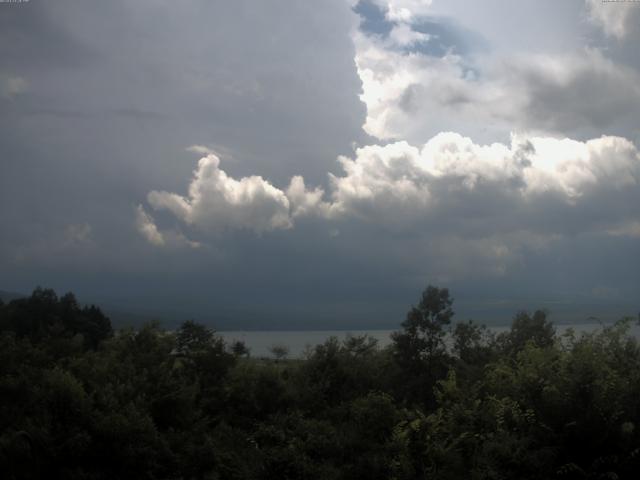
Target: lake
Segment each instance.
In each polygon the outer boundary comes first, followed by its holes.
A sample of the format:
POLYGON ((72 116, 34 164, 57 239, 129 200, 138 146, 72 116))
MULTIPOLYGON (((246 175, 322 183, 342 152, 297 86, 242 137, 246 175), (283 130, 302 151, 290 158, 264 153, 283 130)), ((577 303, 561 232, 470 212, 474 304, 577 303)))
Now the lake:
MULTIPOLYGON (((349 334, 356 336, 367 334, 378 340, 379 347, 385 347, 391 343, 390 335, 394 330, 326 330, 324 331, 223 331, 217 332, 228 342, 239 340, 243 341, 249 349, 252 357, 273 357, 269 349, 274 345, 283 345, 289 347, 289 358, 301 358, 305 349, 325 342, 329 337, 334 336, 342 340, 349 334)), ((564 333, 568 328, 572 328, 577 332, 591 332, 603 326, 597 323, 583 323, 570 325, 555 325, 558 334, 564 333)), ((494 326, 489 328, 496 333, 508 330, 511 326, 494 326)), ((634 323, 630 332, 636 336, 640 335, 640 327, 634 323)))

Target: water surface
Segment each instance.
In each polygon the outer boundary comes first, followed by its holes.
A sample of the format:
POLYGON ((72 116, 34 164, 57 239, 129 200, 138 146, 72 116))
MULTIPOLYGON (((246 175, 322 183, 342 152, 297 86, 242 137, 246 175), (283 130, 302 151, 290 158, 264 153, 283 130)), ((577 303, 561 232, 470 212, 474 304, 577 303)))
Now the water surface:
MULTIPOLYGON (((302 357, 306 349, 324 343, 329 337, 334 336, 343 341, 349 335, 359 336, 366 334, 378 340, 378 345, 383 348, 391 343, 390 335, 395 330, 354 330, 350 331, 340 330, 324 330, 322 331, 224 331, 218 332, 228 342, 236 340, 244 341, 250 352, 252 357, 271 357, 270 347, 277 345, 283 345, 289 348, 289 358, 298 358, 302 357)), ((577 333, 584 332, 591 332, 603 326, 597 323, 584 323, 569 325, 556 325, 557 334, 562 334, 572 327, 577 333)), ((509 329, 509 326, 492 326, 491 330, 498 333, 509 329)), ((632 332, 637 337, 640 333, 640 327, 633 323, 632 332)))

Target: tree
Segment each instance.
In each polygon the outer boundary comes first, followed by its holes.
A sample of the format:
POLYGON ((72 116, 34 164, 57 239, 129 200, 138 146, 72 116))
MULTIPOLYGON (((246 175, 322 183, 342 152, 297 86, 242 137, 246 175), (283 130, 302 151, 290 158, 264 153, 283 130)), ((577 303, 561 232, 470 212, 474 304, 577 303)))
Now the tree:
POLYGON ((3 308, 3 314, 0 318, 0 328, 13 331, 20 339, 25 337, 35 342, 49 339, 49 347, 62 344, 68 341, 77 339, 84 348, 96 349, 101 342, 112 336, 113 332, 110 320, 102 312, 98 307, 93 306, 81 308, 73 294, 68 293, 58 298, 54 290, 37 288, 33 291, 32 296, 13 300, 3 308))
POLYGON ((348 333, 346 338, 343 342, 343 349, 351 355, 355 357, 360 357, 369 355, 377 351, 378 341, 377 339, 367 334, 359 336, 355 336, 348 333))
POLYGON ((176 335, 176 346, 173 354, 179 357, 192 379, 196 379, 200 383, 202 396, 207 398, 206 407, 210 411, 218 409, 221 398, 219 391, 223 388, 222 381, 236 361, 236 356, 226 351, 224 340, 211 329, 193 321, 186 321, 181 326, 176 335))
POLYGON ((433 399, 432 389, 435 382, 446 374, 447 366, 447 357, 445 341, 446 332, 445 327, 449 325, 454 314, 452 308, 453 300, 450 296, 448 289, 429 285, 423 292, 419 304, 411 308, 406 319, 402 324, 403 330, 392 334, 393 345, 395 358, 407 377, 409 391, 414 390, 409 396, 417 395, 424 400, 428 402, 433 399))
POLYGON ((547 312, 540 310, 536 310, 532 316, 523 311, 518 313, 515 317, 512 323, 511 330, 507 333, 503 333, 498 340, 503 343, 503 348, 509 353, 514 354, 523 349, 528 342, 531 342, 538 347, 545 348, 552 346, 554 342, 555 333, 555 329, 552 322, 547 319, 547 312))
POLYGON ((476 366, 480 368, 490 360, 492 351, 490 346, 494 336, 487 329, 485 325, 480 325, 470 320, 466 322, 457 323, 452 333, 453 339, 453 351, 457 355, 458 359, 468 366, 476 366))
POLYGON ((177 333, 176 340, 176 350, 179 355, 189 356, 196 355, 205 351, 215 346, 215 342, 216 338, 213 330, 201 324, 188 320, 181 325, 177 333))
POLYGON ((250 349, 246 345, 244 341, 238 340, 234 340, 231 345, 231 352, 237 357, 249 357, 250 353, 250 349))
POLYGON ((287 346, 283 344, 273 344, 269 349, 269 350, 276 359, 276 360, 280 360, 284 359, 288 356, 290 351, 288 346, 287 346))
POLYGON ((445 288, 441 289, 433 286, 428 286, 424 292, 417 307, 412 307, 408 313, 406 320, 402 323, 403 331, 393 333, 392 336, 398 357, 406 366, 422 364, 425 360, 429 360, 442 355, 446 352, 446 346, 444 340, 446 334, 445 327, 449 325, 454 314, 452 307, 453 300, 449 295, 449 291, 445 288))
POLYGON ((98 346, 100 342, 112 336, 113 334, 112 326, 109 318, 104 315, 100 308, 93 305, 85 307, 81 310, 82 324, 77 330, 78 332, 83 334, 85 341, 85 345, 94 349, 98 346))

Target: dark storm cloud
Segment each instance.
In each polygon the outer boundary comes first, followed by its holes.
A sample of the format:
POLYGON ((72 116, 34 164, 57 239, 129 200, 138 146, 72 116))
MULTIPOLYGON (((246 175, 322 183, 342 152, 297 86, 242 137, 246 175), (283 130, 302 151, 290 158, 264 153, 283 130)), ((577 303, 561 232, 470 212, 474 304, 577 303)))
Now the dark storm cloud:
MULTIPOLYGON (((2 69, 14 69, 22 71, 32 71, 36 72, 44 68, 69 68, 85 66, 99 61, 98 53, 88 46, 74 38, 73 34, 62 26, 52 22, 51 13, 52 2, 48 2, 44 0, 31 0, 20 4, 4 5, 0 9, 0 30, 3 39, 0 45, 0 57, 2 61, 2 69)), ((66 9, 64 3, 60 1, 60 10, 66 9)))
MULTIPOLYGON (((628 298, 639 291, 631 260, 638 258, 634 204, 639 198, 633 187, 580 190, 584 199, 568 204, 566 192, 549 193, 530 204, 515 194, 526 182, 482 180, 490 171, 459 172, 436 181, 392 158, 388 170, 380 169, 381 159, 365 162, 351 145, 376 142, 361 130, 366 115, 379 115, 358 99, 364 87, 354 60, 359 53, 351 35, 359 23, 367 39, 388 42, 394 22, 388 21, 380 2, 360 1, 353 12, 348 2, 333 0, 319 6, 312 2, 199 1, 33 1, 0 7, 0 222, 11 227, 0 230, 0 288, 26 291, 37 284, 76 290, 81 298, 142 312, 167 315, 180 319, 190 316, 231 327, 368 327, 396 324, 419 291, 429 282, 450 286, 460 302, 491 305, 497 301, 515 310, 519 299, 540 299, 553 290, 564 302, 617 294, 628 298), (221 161, 201 186, 205 201, 198 203, 189 191, 198 158, 184 149, 195 144, 214 150, 221 161), (420 211, 423 183, 439 204, 435 215, 420 211), (339 154, 355 162, 350 173, 335 161, 339 154), (473 193, 465 193, 461 181, 479 177, 473 193), (180 197, 197 206, 180 216, 180 197), (303 175, 306 185, 290 183, 293 175, 303 175), (606 275, 597 272, 608 264, 606 275)), ((599 133, 624 134, 605 128, 613 116, 637 112, 636 103, 623 101, 630 84, 605 65, 593 80, 575 79, 576 97, 565 97, 549 69, 536 76, 519 63, 522 73, 517 79, 537 96, 508 110, 534 120, 569 129, 589 121, 599 133), (581 95, 592 100, 601 85, 615 96, 575 109, 581 95)), ((377 79, 399 71, 415 79, 409 124, 427 122, 456 131, 457 123, 422 101, 427 94, 439 105, 462 111, 477 102, 485 69, 470 70, 466 58, 458 73, 469 82, 461 87, 441 64, 394 64, 378 58, 365 66, 377 79), (440 80, 435 90, 426 87, 418 67, 440 80)), ((404 49, 393 46, 388 50, 439 61, 449 51, 461 56, 488 55, 473 27, 443 13, 415 20, 413 29, 432 39, 404 49)), ((472 132, 482 131, 485 117, 464 111, 472 132)), ((505 106, 488 93, 480 109, 505 106)), ((516 125, 522 118, 498 112, 516 125)), ((460 144, 460 154, 480 147, 460 144)), ((388 110, 403 107, 392 99, 388 110)), ((415 146, 430 140, 423 134, 415 146)))
MULTIPOLYGON (((184 148, 195 143, 210 145, 226 152, 227 168, 234 172, 258 172, 275 181, 296 172, 323 181, 337 154, 350 152, 351 142, 362 137, 359 129, 364 110, 357 97, 359 82, 353 67, 353 47, 348 32, 354 20, 348 6, 337 0, 319 10, 303 3, 279 2, 191 2, 184 4, 149 2, 47 2, 35 0, 21 5, 0 5, 0 87, 11 89, 11 96, 0 96, 0 156, 3 165, 0 180, 0 221, 11 226, 0 233, 2 282, 24 290, 40 282, 82 290, 83 280, 104 275, 103 289, 89 281, 85 294, 120 290, 117 284, 132 274, 152 291, 158 285, 157 256, 135 230, 135 205, 153 188, 180 189, 196 164, 184 148), (92 238, 82 249, 64 239, 66 233, 87 224, 92 238)), ((168 276, 176 275, 193 266, 189 252, 181 252, 168 276)), ((216 252, 200 250, 198 264, 218 261, 216 252)))

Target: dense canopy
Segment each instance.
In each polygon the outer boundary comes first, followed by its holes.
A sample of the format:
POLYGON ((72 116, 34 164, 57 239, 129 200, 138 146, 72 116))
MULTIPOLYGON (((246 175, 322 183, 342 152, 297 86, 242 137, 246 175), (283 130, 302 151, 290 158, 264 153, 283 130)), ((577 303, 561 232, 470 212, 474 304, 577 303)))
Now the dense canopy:
POLYGON ((166 331, 157 324, 112 332, 108 319, 95 307, 81 307, 71 293, 58 298, 52 290, 37 289, 30 297, 0 305, 0 468, 8 480, 33 478, 72 479, 162 478, 173 479, 462 479, 635 478, 640 464, 640 344, 628 334, 630 318, 592 333, 557 335, 545 312, 517 313, 510 331, 497 335, 472 322, 452 323, 453 301, 446 289, 428 287, 387 349, 379 349, 371 337, 332 338, 312 349, 304 359, 252 358, 241 344, 228 345, 208 327, 189 321, 175 331, 166 331))

